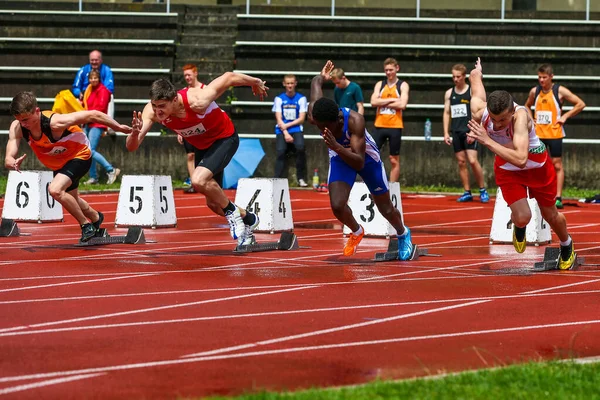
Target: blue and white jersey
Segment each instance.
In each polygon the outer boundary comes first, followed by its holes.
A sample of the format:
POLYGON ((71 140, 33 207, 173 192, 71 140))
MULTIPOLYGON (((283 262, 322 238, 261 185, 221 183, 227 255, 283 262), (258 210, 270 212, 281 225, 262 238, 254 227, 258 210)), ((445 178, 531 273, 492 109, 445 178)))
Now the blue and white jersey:
MULTIPOLYGON (((299 118, 300 113, 306 113, 308 110, 308 102, 306 97, 299 93, 295 93, 294 97, 289 97, 285 92, 275 97, 272 112, 281 112, 283 121, 286 124, 299 118)), ((303 132, 303 127, 301 123, 292 127, 288 128, 288 132, 291 134, 299 132, 303 132)), ((282 134, 281 130, 276 124, 275 129, 275 134, 282 134)))
MULTIPOLYGON (((356 171, 348 164, 335 152, 329 149, 330 165, 328 180, 329 183, 340 181, 345 182, 348 186, 352 187, 356 179, 357 174, 362 177, 370 192, 375 195, 383 194, 389 192, 389 186, 384 165, 381 159, 377 144, 365 128, 365 139, 366 147, 364 165, 360 171, 356 171)), ((343 133, 342 138, 335 140, 340 144, 346 148, 350 147, 351 134, 348 128, 348 121, 350 113, 350 108, 339 108, 343 113, 344 120, 343 133)))
MULTIPOLYGON (((345 148, 350 148, 350 140, 351 134, 348 127, 348 122, 351 110, 348 108, 339 108, 343 113, 344 121, 344 125, 342 130, 343 136, 335 140, 345 148)), ((373 138, 365 128, 365 137, 366 149, 365 156, 367 156, 378 162, 381 160, 380 153, 376 144, 373 138)), ((330 159, 339 155, 334 151, 329 148, 329 155, 330 159)))

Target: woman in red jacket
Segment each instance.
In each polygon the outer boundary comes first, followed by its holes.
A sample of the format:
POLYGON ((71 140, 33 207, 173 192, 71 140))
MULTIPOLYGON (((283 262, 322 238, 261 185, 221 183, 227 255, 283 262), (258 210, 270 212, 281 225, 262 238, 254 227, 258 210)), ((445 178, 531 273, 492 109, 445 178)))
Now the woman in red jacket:
MULTIPOLYGON (((103 155, 96 151, 101 137, 107 128, 104 124, 91 123, 84 126, 84 130, 89 139, 92 152, 93 161, 89 173, 90 178, 84 184, 98 184, 98 179, 96 167, 96 162, 100 164, 106 171, 108 175, 108 184, 114 183, 120 173, 119 169, 114 167, 107 161, 103 155)), ((108 107, 111 97, 111 93, 100 81, 100 75, 98 71, 92 70, 89 74, 89 88, 86 90, 84 98, 84 105, 87 110, 97 110, 107 114, 108 107)))

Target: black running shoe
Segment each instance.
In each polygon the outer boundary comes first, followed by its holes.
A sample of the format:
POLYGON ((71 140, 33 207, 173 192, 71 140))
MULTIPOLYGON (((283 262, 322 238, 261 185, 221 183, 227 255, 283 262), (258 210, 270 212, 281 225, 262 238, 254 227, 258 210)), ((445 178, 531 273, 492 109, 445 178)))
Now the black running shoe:
POLYGON ((93 224, 91 223, 87 223, 81 226, 82 231, 82 235, 80 241, 82 242, 86 242, 88 241, 96 235, 97 230, 93 224))
POLYGON ((93 222, 93 226, 94 226, 96 230, 99 230, 102 223, 103 223, 104 217, 103 213, 102 213, 98 211, 99 217, 99 219, 95 222, 93 222))

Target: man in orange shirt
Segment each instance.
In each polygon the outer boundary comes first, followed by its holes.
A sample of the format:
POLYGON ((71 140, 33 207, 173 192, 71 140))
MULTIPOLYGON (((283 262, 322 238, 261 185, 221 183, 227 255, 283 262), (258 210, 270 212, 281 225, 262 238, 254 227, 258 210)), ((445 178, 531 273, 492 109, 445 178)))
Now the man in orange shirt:
POLYGON ((400 68, 398 62, 393 58, 387 58, 384 62, 384 71, 387 78, 376 83, 371 99, 371 105, 377 108, 373 137, 380 152, 386 140, 389 140, 389 158, 391 165, 389 182, 398 182, 400 174, 400 163, 399 158, 403 126, 403 111, 406 107, 409 99, 409 84, 398 79, 397 74, 400 68))
MULTIPOLYGON (((191 145, 181 136, 177 135, 178 142, 183 145, 187 156, 187 162, 186 164, 189 175, 184 182, 184 185, 190 186, 183 193, 197 193, 191 183, 191 177, 193 174, 195 167, 195 148, 191 145)), ((204 84, 198 81, 198 75, 197 66, 194 64, 187 64, 182 67, 184 80, 187 82, 187 88, 203 88, 204 84)))
POLYGON ((42 164, 54 172, 54 178, 48 188, 49 194, 65 208, 80 224, 82 231, 81 242, 87 241, 95 235, 103 220, 103 215, 89 206, 87 202, 79 197, 78 188, 80 179, 88 172, 92 161, 90 143, 79 125, 91 123, 100 123, 120 132, 131 133, 131 127, 122 125, 100 111, 82 111, 66 114, 53 113, 49 111, 40 111, 35 95, 30 92, 20 92, 11 100, 10 113, 17 119, 10 124, 5 160, 5 167, 20 172, 20 166, 27 155, 18 156, 20 140, 25 139, 42 164))
POLYGON ((531 114, 531 107, 535 106, 533 117, 536 124, 536 134, 546 146, 551 157, 557 176, 557 185, 556 204, 557 208, 562 209, 562 191, 564 184, 564 170, 562 164, 562 146, 565 133, 563 126, 568 119, 575 116, 585 108, 585 103, 568 89, 560 84, 554 84, 552 80, 554 75, 551 64, 543 64, 538 69, 538 80, 539 84, 531 89, 525 105, 527 111, 531 114), (561 112, 564 99, 573 104, 573 108, 565 113, 561 112))

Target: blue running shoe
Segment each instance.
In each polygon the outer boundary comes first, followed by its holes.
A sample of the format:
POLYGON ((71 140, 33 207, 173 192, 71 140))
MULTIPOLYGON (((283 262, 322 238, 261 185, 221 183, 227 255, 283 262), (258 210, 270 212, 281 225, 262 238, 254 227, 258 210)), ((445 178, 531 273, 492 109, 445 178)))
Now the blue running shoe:
POLYGON ((400 236, 400 235, 397 236, 398 240, 398 250, 399 260, 405 261, 409 260, 413 252, 414 247, 412 243, 411 236, 411 232, 409 228, 405 226, 405 234, 400 236))
POLYGON ((483 203, 488 203, 489 201, 489 195, 486 189, 480 189, 480 202, 483 203))
POLYGON ((473 197, 471 193, 466 191, 457 199, 457 202, 469 202, 473 201, 473 197))
POLYGON ((183 181, 183 185, 186 186, 191 186, 191 178, 189 177, 183 181))

